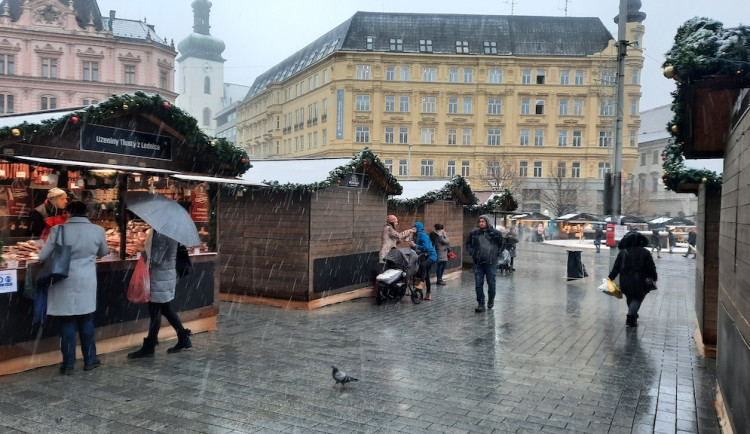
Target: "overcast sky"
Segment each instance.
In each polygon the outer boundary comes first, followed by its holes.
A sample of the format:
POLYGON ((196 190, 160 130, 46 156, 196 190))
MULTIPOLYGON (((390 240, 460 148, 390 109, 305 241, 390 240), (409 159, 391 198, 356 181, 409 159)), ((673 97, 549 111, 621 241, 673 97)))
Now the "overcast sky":
MULTIPOLYGON (((349 18, 357 11, 434 13, 453 13, 511 15, 511 0, 309 0, 214 0, 210 18, 211 34, 225 41, 225 82, 250 85, 255 77, 349 18)), ((705 16, 722 21, 727 28, 742 24, 739 19, 750 16, 750 4, 745 0, 683 0, 679 1, 643 0, 641 10, 647 14, 643 43, 645 60, 642 78, 642 90, 641 111, 670 103, 673 84, 662 76, 660 66, 664 60, 664 53, 671 47, 677 27, 693 16, 705 16)), ((113 8, 119 18, 140 19, 147 18, 147 22, 155 25, 157 34, 178 43, 192 32, 193 16, 189 0, 97 0, 104 16, 113 8)), ((513 15, 564 16, 566 2, 569 16, 599 17, 616 39, 618 30, 613 18, 618 12, 620 0, 514 0, 513 15)))

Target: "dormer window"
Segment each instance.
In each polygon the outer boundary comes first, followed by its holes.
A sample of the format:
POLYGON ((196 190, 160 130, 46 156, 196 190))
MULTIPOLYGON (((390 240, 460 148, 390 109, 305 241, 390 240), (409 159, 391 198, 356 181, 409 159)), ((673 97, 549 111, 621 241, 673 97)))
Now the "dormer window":
POLYGON ((494 41, 485 41, 484 44, 484 54, 497 54, 497 43, 494 41))
POLYGON ((389 42, 389 50, 391 51, 398 52, 402 52, 403 50, 403 39, 399 38, 391 38, 389 42))
POLYGON ((366 50, 369 51, 373 51, 374 38, 370 36, 369 36, 367 37, 366 38, 366 50))
POLYGON ((456 53, 459 54, 468 54, 469 52, 469 45, 468 41, 456 41, 456 53))
POLYGON ((432 41, 433 40, 419 40, 419 51, 422 52, 431 53, 433 52, 432 41))

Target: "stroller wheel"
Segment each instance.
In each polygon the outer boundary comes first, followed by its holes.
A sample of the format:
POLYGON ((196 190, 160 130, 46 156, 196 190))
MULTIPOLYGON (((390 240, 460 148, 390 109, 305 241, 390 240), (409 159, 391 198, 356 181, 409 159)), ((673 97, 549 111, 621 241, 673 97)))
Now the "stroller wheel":
POLYGON ((423 290, 416 289, 411 292, 411 301, 415 304, 419 304, 423 301, 424 295, 422 291, 423 290))

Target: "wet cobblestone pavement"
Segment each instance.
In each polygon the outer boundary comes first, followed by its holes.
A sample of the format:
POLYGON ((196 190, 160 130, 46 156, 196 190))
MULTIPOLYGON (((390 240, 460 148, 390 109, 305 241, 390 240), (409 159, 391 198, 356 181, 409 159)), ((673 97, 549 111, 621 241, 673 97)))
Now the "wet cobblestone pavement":
POLYGON ((624 327, 626 304, 595 290, 607 273, 608 253, 582 252, 589 279, 565 282, 566 249, 551 246, 521 245, 513 276, 498 276, 498 293, 494 309, 477 315, 471 271, 451 275, 447 286, 435 288, 433 299, 416 306, 407 300, 375 307, 372 300, 356 300, 308 312, 222 302, 218 331, 194 335, 193 348, 178 354, 165 354, 172 341, 159 345, 155 359, 126 360, 126 351, 101 356, 103 367, 90 372, 76 371, 72 377, 60 377, 57 365, 0 378, 0 432, 123 433, 338 432, 557 433, 720 433, 713 404, 715 383, 714 360, 701 357, 694 346, 694 260, 667 254, 658 260, 659 290, 645 298, 637 330, 624 327), (360 379, 345 390, 332 389, 331 364, 360 379))

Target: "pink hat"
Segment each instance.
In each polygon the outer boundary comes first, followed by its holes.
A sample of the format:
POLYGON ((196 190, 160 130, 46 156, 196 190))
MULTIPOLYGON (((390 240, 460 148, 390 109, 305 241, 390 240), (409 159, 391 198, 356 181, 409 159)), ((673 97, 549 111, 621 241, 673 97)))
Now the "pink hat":
POLYGON ((390 223, 397 223, 398 221, 397 217, 394 215, 388 215, 387 218, 387 222, 390 223))

